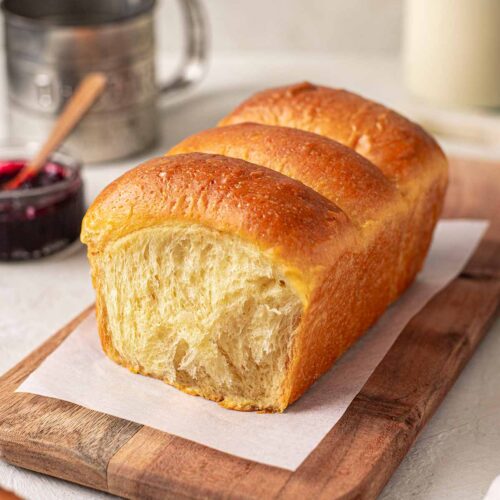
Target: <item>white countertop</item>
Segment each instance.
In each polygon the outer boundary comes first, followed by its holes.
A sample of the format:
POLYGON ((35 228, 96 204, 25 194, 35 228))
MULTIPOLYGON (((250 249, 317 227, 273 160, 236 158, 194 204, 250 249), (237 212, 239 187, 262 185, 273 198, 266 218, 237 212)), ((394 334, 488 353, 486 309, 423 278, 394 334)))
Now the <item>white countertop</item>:
MULTIPOLYGON (((483 498, 491 482, 500 472, 500 373, 497 366, 500 355, 500 321, 497 321, 444 401, 392 478, 381 496, 385 500, 411 498, 418 500, 467 500, 483 498)), ((397 61, 393 59, 325 54, 256 53, 236 56, 227 55, 214 59, 208 78, 187 97, 172 103, 162 102, 160 139, 155 149, 135 158, 106 165, 89 165, 84 172, 88 202, 116 176, 146 158, 160 154, 187 135, 214 125, 218 119, 253 91, 269 86, 305 80, 352 89, 397 108, 418 115, 422 108, 412 103, 404 93, 397 61)), ((94 300, 83 246, 75 245, 71 250, 41 261, 16 264, 0 264, 0 374, 7 370, 94 300)), ((0 485, 30 499, 92 499, 110 496, 52 478, 13 467, 0 460, 0 485)), ((446 152, 500 160, 500 147, 448 141, 442 141, 446 152)), ((462 118, 458 115, 451 118, 457 123, 462 118)), ((5 94, 2 81, 0 96, 5 94)), ((6 130, 1 122, 0 133, 6 130)))

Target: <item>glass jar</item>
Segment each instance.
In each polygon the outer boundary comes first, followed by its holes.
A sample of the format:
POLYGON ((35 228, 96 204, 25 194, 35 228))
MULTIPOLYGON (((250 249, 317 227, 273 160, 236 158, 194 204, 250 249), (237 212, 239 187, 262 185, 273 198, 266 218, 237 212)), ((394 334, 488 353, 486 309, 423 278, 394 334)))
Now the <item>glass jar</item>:
MULTIPOLYGON (((37 185, 9 191, 0 191, 0 260, 5 261, 35 259, 52 254, 66 247, 79 237, 84 208, 83 182, 80 173, 81 165, 77 160, 62 151, 58 151, 51 156, 49 162, 52 169, 57 168, 60 179, 50 185, 37 185)), ((33 157, 38 148, 36 144, 16 141, 0 142, 0 160, 5 166, 8 161, 15 170, 20 168, 21 163, 33 157)))

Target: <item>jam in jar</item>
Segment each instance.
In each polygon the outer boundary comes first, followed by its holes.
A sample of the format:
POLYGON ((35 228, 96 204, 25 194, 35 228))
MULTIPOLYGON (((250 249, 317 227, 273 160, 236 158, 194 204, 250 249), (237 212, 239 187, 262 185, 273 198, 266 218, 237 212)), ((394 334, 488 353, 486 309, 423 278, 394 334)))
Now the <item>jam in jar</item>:
POLYGON ((1 188, 22 169, 30 155, 30 151, 24 151, 24 157, 5 157, 5 152, 0 147, 0 260, 22 260, 42 257, 58 251, 75 241, 79 236, 84 210, 83 187, 79 164, 73 159, 62 153, 55 153, 47 164, 35 175, 27 180, 14 190, 5 190, 1 188))

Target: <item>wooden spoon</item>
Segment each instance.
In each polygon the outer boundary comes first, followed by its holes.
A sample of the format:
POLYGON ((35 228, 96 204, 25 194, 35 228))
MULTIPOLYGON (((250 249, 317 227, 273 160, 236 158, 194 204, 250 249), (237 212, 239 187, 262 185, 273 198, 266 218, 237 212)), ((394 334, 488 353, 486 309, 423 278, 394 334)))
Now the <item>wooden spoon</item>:
POLYGON ((65 106, 61 114, 58 118, 48 138, 32 160, 27 163, 18 173, 15 177, 2 186, 2 190, 13 190, 17 188, 28 179, 35 175, 46 163, 50 156, 60 145, 76 126, 102 93, 106 85, 106 77, 101 73, 89 73, 81 82, 65 106))

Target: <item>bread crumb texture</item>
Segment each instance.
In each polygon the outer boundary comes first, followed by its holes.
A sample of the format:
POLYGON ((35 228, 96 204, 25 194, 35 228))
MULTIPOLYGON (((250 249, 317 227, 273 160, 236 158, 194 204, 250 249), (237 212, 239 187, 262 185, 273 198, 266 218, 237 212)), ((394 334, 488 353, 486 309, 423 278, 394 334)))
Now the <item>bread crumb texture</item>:
POLYGON ((107 317, 107 335, 117 360, 132 370, 158 378, 185 391, 218 401, 233 408, 245 410, 260 408, 276 411, 281 409, 282 386, 293 337, 301 318, 303 305, 279 266, 268 259, 256 246, 235 236, 196 224, 166 224, 137 231, 108 244, 99 259, 99 280, 107 317))

